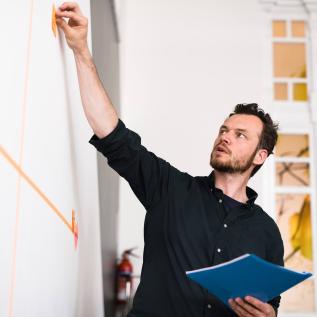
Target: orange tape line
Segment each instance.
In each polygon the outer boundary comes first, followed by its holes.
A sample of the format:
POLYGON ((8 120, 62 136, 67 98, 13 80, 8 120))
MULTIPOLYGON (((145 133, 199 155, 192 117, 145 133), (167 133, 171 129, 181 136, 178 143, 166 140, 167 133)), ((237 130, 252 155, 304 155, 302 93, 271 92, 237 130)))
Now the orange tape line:
MULTIPOLYGON (((1 145, 0 148, 0 152, 4 157, 10 164, 20 175, 40 196, 47 204, 57 215, 65 224, 70 230, 73 234, 74 233, 73 224, 68 223, 68 222, 61 212, 58 209, 49 199, 43 192, 36 184, 20 167, 4 149, 1 145)), ((72 212, 72 222, 74 222, 74 212, 72 212)))
MULTIPOLYGON (((33 16, 34 0, 30 0, 30 9, 28 25, 28 33, 27 44, 26 61, 24 83, 23 91, 22 108, 22 121, 20 139, 19 165, 22 166, 23 157, 24 141, 25 120, 26 114, 26 107, 28 90, 29 82, 29 74, 31 49, 32 29, 33 16)), ((19 174, 17 182, 17 194, 16 217, 14 229, 13 245, 12 262, 11 281, 9 291, 9 307, 8 309, 9 313, 9 317, 13 316, 14 293, 16 274, 16 265, 17 243, 17 239, 19 226, 20 216, 20 197, 21 189, 20 191, 21 183, 21 177, 19 174)))

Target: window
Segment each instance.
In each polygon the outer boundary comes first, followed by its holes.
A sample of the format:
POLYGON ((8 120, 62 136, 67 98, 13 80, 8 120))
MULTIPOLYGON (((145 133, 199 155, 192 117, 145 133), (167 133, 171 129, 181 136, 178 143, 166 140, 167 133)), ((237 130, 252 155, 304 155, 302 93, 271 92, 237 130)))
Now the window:
POLYGON ((268 102, 264 106, 267 111, 272 114, 273 120, 279 122, 280 127, 278 141, 274 151, 275 155, 269 160, 265 168, 267 172, 263 178, 265 199, 263 204, 269 213, 276 221, 280 229, 285 248, 285 267, 300 271, 308 271, 314 274, 312 278, 307 280, 282 294, 282 299, 279 311, 279 316, 306 317, 317 317, 317 259, 317 198, 316 151, 317 147, 316 103, 316 63, 317 40, 316 33, 316 17, 317 7, 311 7, 307 1, 296 2, 259 0, 268 18, 267 31, 268 36, 267 45, 270 58, 266 63, 267 76, 264 84, 267 89, 267 81, 270 85, 265 97, 268 102))
MULTIPOLYGON (((311 203, 312 186, 311 185, 311 166, 312 162, 309 144, 310 144, 310 135, 305 133, 296 134, 294 133, 280 133, 275 150, 275 200, 276 220, 282 235, 285 251, 284 257, 285 267, 300 271, 314 272, 313 251, 313 229, 311 217, 312 210, 311 203)), ((284 294, 281 304, 281 312, 291 312, 310 313, 315 311, 315 289, 314 280, 306 280, 284 294)))
POLYGON ((307 102, 308 98, 307 87, 307 60, 306 62, 307 49, 306 26, 305 21, 287 20, 277 20, 272 22, 273 50, 273 65, 274 87, 274 99, 278 101, 307 102))

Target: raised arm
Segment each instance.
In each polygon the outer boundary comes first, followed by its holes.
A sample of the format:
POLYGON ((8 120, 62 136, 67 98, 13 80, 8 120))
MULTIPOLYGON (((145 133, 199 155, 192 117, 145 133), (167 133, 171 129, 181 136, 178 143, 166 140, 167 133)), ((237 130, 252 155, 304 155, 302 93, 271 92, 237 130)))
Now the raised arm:
POLYGON ((77 3, 71 2, 66 2, 56 9, 56 22, 60 29, 64 32, 68 45, 73 51, 75 59, 83 109, 89 124, 94 132, 99 138, 103 138, 112 132, 118 123, 118 116, 101 82, 88 47, 87 41, 88 19, 82 13, 77 3))
POLYGON ((83 15, 77 3, 69 2, 64 2, 56 11, 56 20, 58 25, 64 32, 68 45, 73 51, 76 63, 80 92, 83 106, 85 114, 94 134, 90 141, 93 146, 107 158, 109 166, 113 168, 118 174, 127 180, 135 194, 147 210, 167 196, 173 177, 185 174, 180 172, 164 160, 158 157, 153 153, 149 151, 142 145, 140 136, 133 131, 129 130, 121 120, 119 120, 116 112, 100 80, 87 45, 87 38, 88 20, 83 15))

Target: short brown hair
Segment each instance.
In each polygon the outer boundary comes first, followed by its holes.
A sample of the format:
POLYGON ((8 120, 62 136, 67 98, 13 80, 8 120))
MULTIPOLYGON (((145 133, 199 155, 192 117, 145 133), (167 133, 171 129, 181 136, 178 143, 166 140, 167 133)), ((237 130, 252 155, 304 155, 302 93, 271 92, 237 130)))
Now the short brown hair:
MULTIPOLYGON (((242 114, 253 115, 259 118, 263 122, 263 127, 258 146, 258 149, 266 149, 269 155, 273 154, 273 150, 276 144, 278 135, 277 133, 278 129, 278 123, 273 122, 269 114, 267 113, 255 103, 244 103, 242 104, 237 104, 234 109, 234 111, 228 116, 230 117, 237 114, 242 114)), ((251 177, 260 169, 262 165, 258 165, 252 170, 251 177)))

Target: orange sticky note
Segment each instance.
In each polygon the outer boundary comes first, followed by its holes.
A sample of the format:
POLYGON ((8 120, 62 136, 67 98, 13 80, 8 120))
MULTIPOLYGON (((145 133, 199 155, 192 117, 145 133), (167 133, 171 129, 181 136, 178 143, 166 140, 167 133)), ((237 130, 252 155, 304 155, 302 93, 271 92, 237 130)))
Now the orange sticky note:
POLYGON ((54 3, 53 5, 52 12, 51 25, 53 33, 56 38, 57 35, 57 31, 56 16, 56 11, 54 3))

